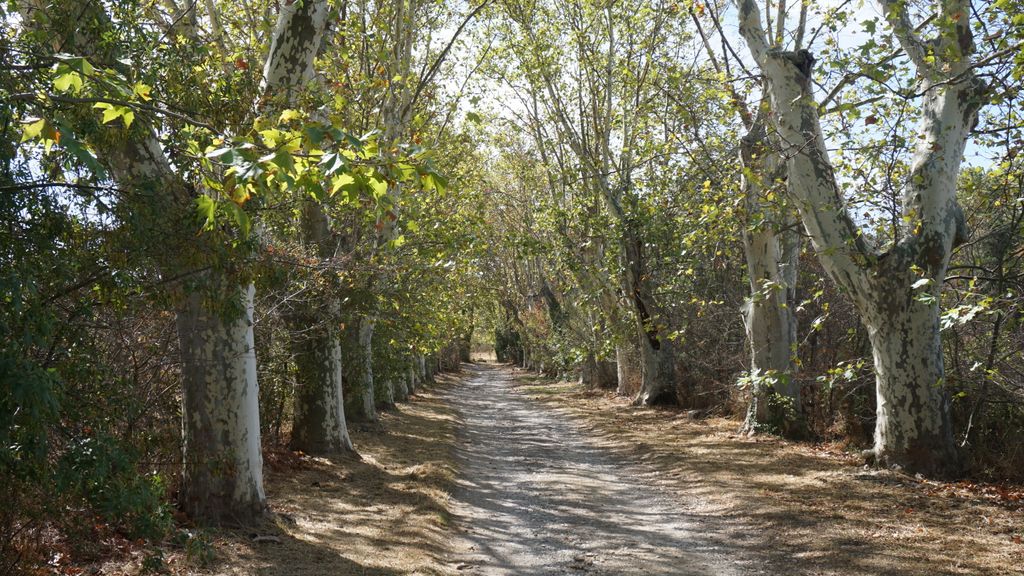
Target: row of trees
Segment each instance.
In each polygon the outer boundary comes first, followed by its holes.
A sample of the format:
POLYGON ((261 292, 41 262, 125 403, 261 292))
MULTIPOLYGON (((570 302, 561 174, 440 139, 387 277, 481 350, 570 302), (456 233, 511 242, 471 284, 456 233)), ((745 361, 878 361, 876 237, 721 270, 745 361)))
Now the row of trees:
POLYGON ((435 165, 456 176, 474 163, 473 147, 448 118, 459 95, 438 82, 461 63, 451 49, 480 6, 449 6, 415 0, 249 2, 43 1, 7 2, 0 13, 9 31, 0 39, 2 108, 3 297, 0 407, 1 574, 64 540, 85 548, 101 539, 80 531, 109 529, 137 536, 157 536, 169 527, 168 498, 199 523, 248 523, 266 511, 262 452, 267 435, 305 453, 338 454, 353 451, 347 422, 378 420, 377 410, 405 399, 438 370, 455 368, 469 352, 464 334, 473 329, 464 305, 476 299, 479 283, 470 268, 478 202, 470 191, 454 195, 435 165))
POLYGON ((500 156, 492 167, 496 186, 494 271, 508 288, 493 315, 499 356, 554 373, 579 368, 586 384, 617 387, 643 405, 670 402, 695 407, 746 405, 746 431, 825 436, 838 432, 858 439, 861 420, 874 427, 868 460, 936 477, 957 476, 969 463, 1005 479, 1020 462, 1020 448, 1012 439, 1021 429, 1020 214, 1020 7, 1007 2, 921 4, 883 1, 873 10, 827 9, 804 3, 738 1, 733 5, 553 0, 544 2, 504 2, 488 26, 501 45, 489 78, 510 95, 490 132, 500 156), (865 32, 853 40, 842 33, 856 22, 865 32))
POLYGON ((746 431, 868 442, 875 462, 939 477, 960 474, 966 465, 997 479, 1018 478, 1024 458, 1024 333, 1020 325, 1024 258, 1020 108, 1022 8, 1016 0, 883 3, 867 10, 774 1, 727 4, 593 0, 497 0, 466 4, 404 0, 18 0, 1 6, 0 130, 0 289, 0 491, 0 557, 17 561, 42 541, 97 542, 95 530, 157 535, 168 528, 171 501, 202 522, 247 522, 264 511, 262 448, 269 440, 312 454, 350 451, 349 422, 372 421, 434 371, 467 359, 471 336, 491 333, 499 358, 619 391, 644 406, 661 403, 742 412, 746 431))

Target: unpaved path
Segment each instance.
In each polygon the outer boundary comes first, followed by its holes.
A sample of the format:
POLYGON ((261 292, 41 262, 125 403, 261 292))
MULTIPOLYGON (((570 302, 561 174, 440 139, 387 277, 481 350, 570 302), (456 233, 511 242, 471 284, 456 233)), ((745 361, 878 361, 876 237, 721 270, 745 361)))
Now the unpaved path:
POLYGON ((448 391, 450 403, 460 414, 463 424, 457 437, 459 475, 453 499, 454 511, 461 534, 455 546, 458 573, 486 576, 541 576, 565 574, 612 575, 713 575, 754 574, 749 558, 739 558, 720 535, 687 511, 686 503, 646 481, 641 470, 591 443, 568 415, 532 400, 514 389, 515 373, 504 367, 473 365, 467 382, 448 391))

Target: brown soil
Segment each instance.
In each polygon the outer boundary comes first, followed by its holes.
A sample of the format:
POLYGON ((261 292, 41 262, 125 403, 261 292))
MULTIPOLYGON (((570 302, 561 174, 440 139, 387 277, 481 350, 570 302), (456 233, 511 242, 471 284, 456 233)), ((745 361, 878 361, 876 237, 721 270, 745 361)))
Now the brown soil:
POLYGON ((676 493, 691 515, 696 510, 719 528, 724 523, 734 546, 751 551, 765 561, 765 574, 862 575, 1024 575, 1024 501, 1019 500, 1020 488, 981 486, 970 483, 937 483, 893 472, 866 469, 853 457, 829 447, 787 442, 776 438, 746 438, 735 433, 740 423, 726 419, 693 420, 678 410, 636 408, 614 394, 584 389, 573 383, 555 383, 520 372, 520 389, 532 398, 577 420, 599 445, 645 467, 652 482, 676 493))
MULTIPOLYGON (((675 513, 684 518, 661 521, 653 530, 675 522, 686 549, 699 544, 716 558, 734 560, 738 572, 787 575, 1024 575, 1024 504, 1019 487, 980 486, 970 483, 936 483, 892 472, 865 469, 852 457, 832 447, 737 435, 738 421, 723 419, 694 420, 678 410, 634 408, 622 397, 516 371, 513 380, 502 384, 523 399, 514 405, 523 415, 567 432, 555 438, 581 437, 578 444, 593 455, 589 465, 612 478, 608 466, 621 466, 631 477, 625 491, 648 488, 658 496, 637 499, 653 514, 675 513)), ((372 428, 353 427, 353 439, 363 459, 325 460, 283 451, 267 453, 267 490, 274 517, 255 530, 207 532, 210 543, 188 549, 168 545, 162 549, 165 574, 412 575, 491 574, 484 558, 465 557, 467 541, 477 557, 485 547, 503 553, 513 532, 495 520, 491 526, 451 520, 454 491, 458 429, 467 428, 453 409, 470 380, 443 375, 438 385, 388 413, 372 428), (215 559, 203 566, 200 557, 213 550, 215 559)), ((570 526, 573 533, 530 536, 552 546, 527 573, 509 564, 506 574, 543 574, 566 551, 564 574, 601 573, 602 554, 586 552, 601 538, 569 521, 575 508, 587 509, 588 498, 567 499, 557 491, 540 495, 559 505, 562 518, 551 526, 570 526)), ((85 573, 139 574, 149 550, 137 549, 124 559, 85 573)), ((488 484, 487 467, 479 475, 463 462, 457 492, 461 498, 488 484)), ((503 489, 467 503, 502 502, 512 497, 503 489)), ((682 574, 681 565, 666 561, 664 574, 682 574)), ((621 575, 610 556, 605 573, 621 575)), ((463 403, 467 418, 481 407, 463 403)), ((485 403, 494 395, 467 396, 485 403)), ((616 529, 610 525, 606 539, 614 540, 616 529)), ((528 456, 523 463, 537 469, 528 456)), ((494 371, 511 375, 506 367, 494 371)))
MULTIPOLYGON (((291 575, 447 575, 445 556, 450 533, 448 503, 453 474, 453 436, 456 424, 454 415, 440 397, 458 379, 451 375, 441 375, 431 389, 418 391, 411 401, 382 414, 379 425, 350 427, 353 442, 361 456, 333 459, 316 458, 282 450, 266 453, 266 489, 273 515, 261 526, 243 531, 206 532, 210 543, 186 548, 169 546, 163 550, 166 570, 174 574, 291 575), (213 559, 203 566, 200 557, 204 551, 213 551, 213 559)), ((103 574, 139 574, 147 552, 138 550, 131 559, 104 565, 103 574)))

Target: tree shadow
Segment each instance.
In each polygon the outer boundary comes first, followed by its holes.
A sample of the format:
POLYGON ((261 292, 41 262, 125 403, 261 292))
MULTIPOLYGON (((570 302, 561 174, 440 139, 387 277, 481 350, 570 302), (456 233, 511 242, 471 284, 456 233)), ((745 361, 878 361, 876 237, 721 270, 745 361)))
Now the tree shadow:
POLYGON ((762 558, 767 573, 896 575, 911 574, 1023 574, 1024 546, 1014 551, 1010 533, 1021 530, 1020 506, 1015 511, 977 500, 937 497, 929 492, 937 485, 890 471, 864 470, 850 459, 775 438, 744 438, 732 433, 739 424, 728 420, 693 421, 677 410, 630 407, 625 400, 576 390, 546 403, 571 416, 595 443, 615 454, 622 462, 642 467, 649 482, 675 493, 684 505, 682 510, 702 510, 702 523, 729 536, 730 544, 762 558), (994 532, 1007 531, 1002 540, 994 532), (1002 526, 991 525, 998 517, 1002 526))
POLYGON ((440 384, 420 388, 411 400, 381 414, 381 422, 371 430, 354 430, 351 436, 359 454, 325 458, 297 456, 266 474, 266 486, 272 518, 260 526, 235 534, 228 542, 227 558, 218 566, 218 573, 275 575, 420 574, 444 573, 448 562, 449 520, 447 494, 454 474, 451 461, 455 419, 440 399, 439 392, 453 378, 445 376, 440 384), (252 535, 271 537, 253 541, 252 535))

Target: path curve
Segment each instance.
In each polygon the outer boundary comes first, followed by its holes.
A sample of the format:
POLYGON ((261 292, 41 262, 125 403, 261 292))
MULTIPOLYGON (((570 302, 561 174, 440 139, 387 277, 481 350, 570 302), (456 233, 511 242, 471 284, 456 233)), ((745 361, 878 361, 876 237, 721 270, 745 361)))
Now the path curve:
POLYGON ((458 450, 459 476, 453 497, 456 522, 460 529, 455 562, 459 573, 484 576, 615 575, 731 576, 749 573, 702 527, 697 517, 684 514, 676 498, 642 481, 641 471, 588 441, 584 432, 568 416, 531 399, 514 388, 516 375, 510 368, 491 365, 469 365, 470 377, 449 392, 449 401, 461 416, 458 450))

